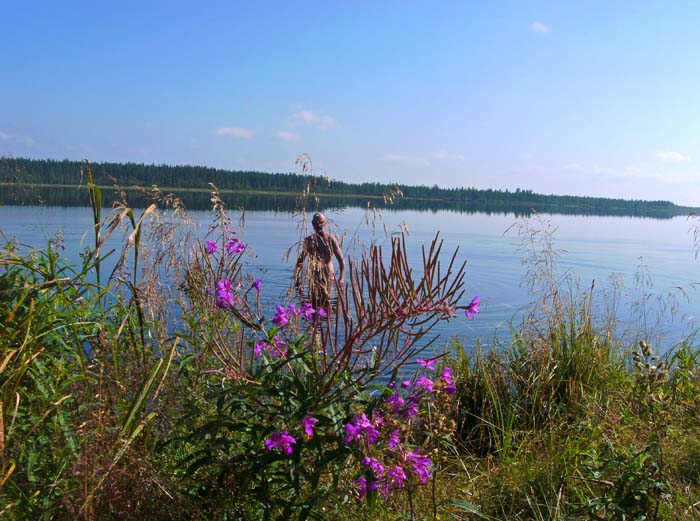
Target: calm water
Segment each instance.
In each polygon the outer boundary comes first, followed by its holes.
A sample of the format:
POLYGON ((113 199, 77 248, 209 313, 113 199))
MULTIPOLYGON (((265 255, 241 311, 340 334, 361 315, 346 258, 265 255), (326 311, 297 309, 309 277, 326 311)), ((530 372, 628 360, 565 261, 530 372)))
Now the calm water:
MULTIPOLYGON (((559 273, 570 273, 585 288, 595 279, 597 289, 607 287, 613 274, 622 297, 619 311, 624 320, 620 332, 636 331, 643 326, 641 314, 633 305, 645 298, 649 302, 646 327, 665 337, 661 351, 695 328, 700 312, 700 297, 690 285, 698 280, 698 261, 694 257, 693 237, 689 230, 692 224, 686 217, 660 220, 645 218, 543 215, 555 228, 554 247, 562 251, 559 257, 559 273), (642 290, 634 285, 641 264, 645 265, 651 282, 642 290), (676 299, 679 309, 669 313, 668 291, 681 295, 676 288, 684 288, 687 297, 676 299), (665 309, 666 313, 657 325, 657 318, 665 309)), ((468 347, 477 339, 507 338, 510 325, 531 308, 532 295, 521 283, 525 271, 522 254, 516 251, 519 242, 513 226, 519 221, 511 215, 466 214, 453 212, 385 211, 374 235, 375 242, 388 245, 384 227, 390 232, 398 232, 403 224, 407 227, 409 256, 419 265, 421 245, 428 245, 438 229, 444 241, 445 263, 450 253, 459 246, 458 260, 467 262, 465 304, 475 295, 481 295, 482 311, 475 321, 461 315, 440 329, 441 337, 436 346, 439 351, 451 336, 458 335, 468 347)), ((291 281, 294 259, 285 260, 283 253, 303 236, 298 219, 282 213, 248 211, 245 215, 245 225, 238 233, 249 246, 251 255, 246 260, 251 274, 264 280, 264 294, 270 306, 283 300, 291 281)), ((51 236, 60 230, 66 247, 66 256, 74 261, 90 241, 91 211, 86 208, 0 206, 0 229, 9 238, 14 237, 25 246, 42 247, 51 236)), ((348 258, 358 258, 360 250, 358 244, 372 239, 371 227, 364 223, 365 213, 357 208, 340 212, 326 212, 335 232, 344 235, 344 249, 348 258)), ((192 211, 189 216, 199 223, 199 235, 204 237, 213 216, 208 212, 192 211)), ((606 300, 599 296, 595 301, 600 310, 606 308, 606 300)))

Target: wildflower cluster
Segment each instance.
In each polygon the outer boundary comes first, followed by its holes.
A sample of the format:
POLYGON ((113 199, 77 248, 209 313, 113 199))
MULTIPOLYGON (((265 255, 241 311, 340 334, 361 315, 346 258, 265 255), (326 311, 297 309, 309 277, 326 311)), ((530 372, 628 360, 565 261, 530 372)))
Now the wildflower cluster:
POLYGON ((288 324, 290 318, 300 318, 309 321, 313 319, 327 317, 325 309, 314 309, 310 303, 306 303, 300 308, 296 308, 295 304, 289 304, 286 308, 280 305, 276 305, 276 313, 271 321, 278 327, 283 327, 288 324))
POLYGON ((259 358, 263 352, 267 353, 274 358, 281 358, 286 356, 288 352, 285 341, 281 340, 276 334, 271 340, 261 340, 255 343, 254 354, 255 359, 259 358))
MULTIPOLYGON (((237 255, 241 253, 246 249, 246 245, 237 238, 233 238, 232 240, 226 242, 225 247, 226 254, 230 255, 232 254, 237 255)), ((207 253, 211 255, 215 254, 218 250, 218 242, 210 240, 206 240, 205 245, 207 253)))
POLYGON ((234 290, 233 285, 229 279, 224 281, 220 281, 216 283, 217 288, 215 292, 216 302, 217 307, 228 309, 233 307, 235 303, 234 290))
POLYGON ((409 438, 421 420, 421 406, 433 401, 437 395, 451 396, 456 391, 451 369, 447 367, 443 368, 439 375, 429 374, 437 370, 435 360, 417 359, 417 364, 423 369, 423 373, 401 383, 390 382, 381 402, 372 410, 370 418, 365 411, 352 418, 345 426, 345 434, 343 441, 356 447, 360 453, 361 475, 352 481, 352 491, 358 499, 375 492, 385 499, 394 491, 410 484, 413 476, 423 485, 430 480, 432 463, 429 456, 423 453, 420 448, 410 448, 409 438))
MULTIPOLYGON (((272 432, 264 441, 264 445, 267 450, 270 451, 276 450, 287 455, 291 455, 293 452, 293 447, 298 441, 291 435, 288 430, 285 430, 280 432, 272 432)), ((301 426, 307 439, 311 438, 315 435, 314 427, 318 420, 312 416, 308 414, 301 420, 301 426)))

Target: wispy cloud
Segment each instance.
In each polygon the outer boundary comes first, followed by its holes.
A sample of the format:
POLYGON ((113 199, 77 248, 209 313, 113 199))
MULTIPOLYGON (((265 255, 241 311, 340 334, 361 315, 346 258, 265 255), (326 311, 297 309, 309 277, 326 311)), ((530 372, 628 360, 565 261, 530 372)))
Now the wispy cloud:
POLYGON ((543 23, 538 21, 534 21, 530 26, 531 30, 536 33, 542 34, 546 34, 550 32, 550 28, 546 25, 543 23))
POLYGON ((679 152, 675 151, 661 151, 656 154, 656 158, 666 161, 678 162, 685 161, 689 161, 690 157, 679 152))
POLYGON ((281 140, 287 142, 296 142, 300 140, 300 136, 295 133, 283 130, 275 132, 275 136, 281 140))
POLYGON ((35 142, 33 138, 29 136, 23 135, 11 134, 1 131, 0 132, 0 141, 6 141, 14 145, 18 145, 28 147, 34 146, 35 142))
POLYGON ((293 125, 302 125, 315 127, 324 130, 330 129, 336 125, 334 118, 324 114, 317 113, 311 110, 302 110, 291 115, 290 120, 293 125))
POLYGON ((465 155, 459 154, 451 153, 445 150, 438 150, 432 154, 432 157, 439 160, 465 161, 466 159, 465 155))
POLYGON ((235 138, 236 139, 251 139, 253 136, 253 132, 249 129, 237 127, 223 127, 216 130, 215 134, 219 136, 235 138))
POLYGON ((387 162, 402 163, 413 164, 417 164, 429 167, 430 163, 427 159, 408 156, 390 153, 388 153, 378 157, 379 161, 387 162))

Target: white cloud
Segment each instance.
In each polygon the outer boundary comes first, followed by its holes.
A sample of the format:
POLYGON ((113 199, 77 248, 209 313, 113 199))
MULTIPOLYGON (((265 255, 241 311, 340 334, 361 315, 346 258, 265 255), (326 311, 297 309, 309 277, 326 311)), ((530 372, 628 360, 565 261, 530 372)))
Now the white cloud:
POLYGON ((543 23, 538 21, 534 21, 530 26, 531 30, 536 33, 545 34, 549 33, 550 31, 549 27, 543 23))
POLYGON ((291 119, 292 124, 311 126, 324 130, 334 127, 336 124, 335 120, 331 116, 320 114, 310 110, 302 110, 302 111, 292 114, 291 119))
POLYGON ((462 161, 467 160, 465 156, 461 154, 456 154, 450 153, 445 150, 440 150, 433 153, 432 157, 439 160, 451 160, 462 161))
POLYGON ((219 136, 228 137, 239 139, 249 139, 253 137, 253 132, 249 129, 237 127, 223 127, 216 130, 215 134, 219 136))
POLYGON ((8 140, 10 136, 7 134, 1 131, 0 132, 0 141, 7 140, 8 140))
POLYGON ((288 142, 296 142, 300 140, 300 136, 298 134, 291 132, 282 130, 277 132, 276 131, 275 136, 283 141, 288 142))
POLYGON ((410 158, 406 156, 389 153, 384 155, 379 158, 380 161, 399 162, 406 162, 410 161, 410 158))
POLYGON ((657 153, 656 156, 659 159, 666 161, 680 162, 681 161, 689 161, 690 157, 676 151, 663 151, 657 153))
POLYGON ((400 163, 417 164, 425 166, 430 166, 430 163, 427 159, 389 153, 379 157, 379 161, 400 163))

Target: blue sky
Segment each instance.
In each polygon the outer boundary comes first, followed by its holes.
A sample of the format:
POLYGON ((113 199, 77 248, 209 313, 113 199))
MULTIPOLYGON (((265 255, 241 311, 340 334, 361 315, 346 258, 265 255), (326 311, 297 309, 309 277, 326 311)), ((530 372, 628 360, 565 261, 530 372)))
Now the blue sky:
POLYGON ((302 151, 312 157, 315 171, 348 182, 374 181, 485 188, 526 189, 548 193, 670 200, 680 204, 700 205, 700 3, 640 1, 567 2, 291 2, 6 2, 0 12, 0 155, 43 158, 201 165, 276 172, 298 171, 293 161, 302 151))

